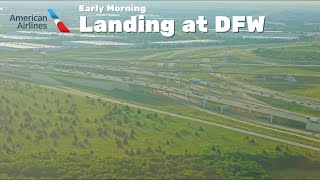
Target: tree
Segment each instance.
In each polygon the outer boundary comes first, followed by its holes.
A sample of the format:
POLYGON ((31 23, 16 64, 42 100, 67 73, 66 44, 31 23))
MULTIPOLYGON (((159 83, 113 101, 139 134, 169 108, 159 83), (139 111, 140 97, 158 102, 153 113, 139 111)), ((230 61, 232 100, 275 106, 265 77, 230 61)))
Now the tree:
POLYGON ((85 133, 85 136, 88 138, 92 137, 91 136, 91 134, 89 130, 88 129, 85 133))
POLYGON ((156 148, 157 153, 158 152, 161 153, 162 151, 162 149, 160 145, 156 148))
POLYGON ((27 136, 26 134, 26 139, 30 141, 32 140, 32 137, 28 134, 27 136))
POLYGON ((84 139, 84 143, 88 145, 89 145, 89 141, 86 137, 86 139, 84 139))
POLYGON ((145 152, 148 154, 148 153, 152 153, 153 152, 150 146, 147 147, 145 152))
POLYGON ((73 140, 73 144, 76 144, 77 143, 79 139, 77 135, 74 135, 73 140))
POLYGON ((216 150, 216 153, 219 155, 221 155, 221 151, 218 147, 216 150))
POLYGON ((103 130, 103 135, 106 136, 108 135, 107 130, 103 130))
POLYGON ((182 138, 181 134, 178 132, 176 132, 175 135, 177 138, 182 138))
POLYGON ((116 143, 117 147, 122 148, 123 144, 122 143, 118 138, 116 141, 116 143))
POLYGON ((77 122, 74 120, 71 122, 72 126, 77 126, 77 122))
POLYGON ((54 130, 50 133, 50 137, 55 139, 59 137, 58 133, 54 130))
POLYGON ((154 116, 153 115, 148 113, 147 115, 146 113, 146 118, 149 119, 153 119, 154 116))
POLYGON ((96 124, 98 124, 98 121, 95 117, 94 122, 96 124))
POLYGON ((98 135, 99 137, 103 137, 103 135, 102 131, 98 131, 98 135))
POLYGON ((136 153, 138 156, 141 155, 142 152, 141 152, 140 148, 137 148, 136 153))
POLYGON ((280 145, 279 147, 278 144, 275 148, 276 151, 279 152, 281 151, 280 145))
POLYGON ((142 125, 140 121, 136 121, 135 125, 136 123, 136 126, 141 127, 142 125))
POLYGON ((214 153, 216 150, 215 146, 213 145, 211 149, 214 153))
POLYGON ((135 137, 135 135, 131 133, 130 134, 130 139, 134 139, 135 137))
POLYGON ((134 156, 135 154, 134 150, 132 148, 129 153, 130 156, 134 156))
POLYGON ((289 149, 288 145, 286 145, 285 148, 286 151, 290 150, 289 149))
POLYGON ((53 146, 57 147, 58 145, 57 139, 56 141, 54 138, 53 142, 53 146))
POLYGON ((252 139, 251 138, 250 143, 255 144, 256 143, 254 139, 252 139))
POLYGON ((118 126, 122 126, 122 121, 121 120, 117 120, 117 124, 118 126))
POLYGON ((18 111, 14 111, 14 116, 18 117, 19 115, 18 111))
POLYGON ((124 138, 123 140, 123 144, 126 145, 128 145, 128 141, 127 138, 124 138))
POLYGON ((129 123, 129 119, 127 115, 124 115, 123 120, 125 124, 128 124, 129 123))
POLYGON ((130 134, 135 135, 136 135, 136 133, 134 129, 131 129, 130 134))
POLYGON ((88 118, 86 118, 85 122, 87 123, 91 123, 90 119, 88 118))
POLYGON ((12 141, 12 137, 11 136, 7 136, 7 140, 6 138, 7 143, 11 143, 12 141))
POLYGON ((129 112, 130 110, 130 108, 127 104, 125 107, 125 111, 129 112))

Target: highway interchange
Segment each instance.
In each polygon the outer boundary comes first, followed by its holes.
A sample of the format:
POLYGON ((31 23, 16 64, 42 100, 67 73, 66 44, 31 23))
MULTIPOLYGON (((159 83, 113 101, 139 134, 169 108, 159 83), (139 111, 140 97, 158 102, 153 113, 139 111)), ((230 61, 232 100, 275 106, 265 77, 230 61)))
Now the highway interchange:
POLYGON ((274 117, 278 117, 304 123, 307 123, 310 116, 288 111, 270 106, 262 103, 250 101, 232 96, 221 95, 214 93, 210 93, 211 90, 220 89, 228 91, 237 92, 262 96, 276 99, 280 99, 291 103, 295 103, 315 109, 320 109, 320 102, 307 99, 273 91, 249 86, 232 86, 219 83, 200 81, 194 82, 187 78, 177 76, 176 74, 156 71, 155 72, 147 71, 137 67, 119 66, 101 66, 77 63, 54 62, 54 63, 33 62, 27 61, 29 62, 11 62, 9 61, 2 64, 2 67, 7 66, 13 68, 20 68, 46 70, 60 72, 77 75, 88 76, 92 78, 102 79, 121 82, 133 85, 140 86, 160 92, 164 92, 170 94, 174 94, 186 97, 188 99, 197 99, 205 106, 206 103, 210 102, 246 110, 250 113, 254 112, 266 115, 271 122, 274 117), (162 79, 166 80, 167 84, 161 84, 158 82, 152 82, 151 78, 162 79), (187 87, 180 87, 170 86, 174 83, 182 83, 187 87), (196 91, 197 87, 208 90, 206 91, 196 91), (150 80, 141 80, 138 76, 146 77, 150 80))

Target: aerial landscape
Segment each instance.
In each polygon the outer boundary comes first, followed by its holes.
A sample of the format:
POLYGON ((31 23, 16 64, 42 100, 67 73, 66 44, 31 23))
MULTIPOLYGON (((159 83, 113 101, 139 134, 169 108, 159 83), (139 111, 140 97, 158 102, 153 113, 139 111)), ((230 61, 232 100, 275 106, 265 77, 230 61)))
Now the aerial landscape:
MULTIPOLYGON (((320 173, 320 3, 315 1, 299 2, 284 1, 242 2, 173 2, 169 5, 166 1, 148 2, 107 2, 121 6, 135 4, 146 6, 145 17, 155 19, 175 19, 178 25, 185 19, 194 19, 200 15, 205 15, 210 23, 215 15, 266 15, 264 33, 249 33, 245 30, 235 33, 216 33, 212 31, 205 33, 185 33, 176 27, 175 35, 169 38, 153 33, 79 33, 79 2, 38 2, 36 6, 31 2, 15 2, 3 1, 0 5, 0 179, 209 179, 319 179, 320 173), (47 8, 55 9, 72 33, 60 33, 51 19, 47 19, 48 29, 35 30, 29 29, 17 29, 17 23, 9 21, 12 15, 35 14, 48 17, 47 8)), ((105 14, 90 13, 90 18, 126 19, 137 12, 112 12, 105 14)), ((209 28, 214 28, 213 24, 208 24, 209 28)))

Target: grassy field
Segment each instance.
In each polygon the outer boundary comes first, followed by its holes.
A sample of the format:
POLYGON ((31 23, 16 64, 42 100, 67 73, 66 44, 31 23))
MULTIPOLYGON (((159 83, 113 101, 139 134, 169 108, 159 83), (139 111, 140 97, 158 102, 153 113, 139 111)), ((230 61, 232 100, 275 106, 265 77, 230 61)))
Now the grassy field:
POLYGON ((320 78, 318 77, 306 77, 300 76, 294 78, 298 81, 294 83, 282 80, 270 79, 265 80, 265 79, 255 77, 251 77, 245 80, 247 83, 262 87, 271 89, 277 91, 279 91, 291 94, 296 95, 302 96, 310 98, 320 99, 317 90, 319 88, 320 78))
POLYGON ((313 85, 304 90, 295 90, 287 91, 287 92, 295 95, 308 97, 310 98, 314 98, 320 100, 320 86, 318 85, 313 85))
MULTIPOLYGON (((185 105, 178 101, 173 100, 169 98, 152 94, 144 94, 142 89, 139 90, 139 87, 130 88, 130 91, 121 89, 114 88, 113 90, 108 89, 108 82, 104 80, 93 79, 88 77, 77 77, 75 80, 73 76, 63 76, 55 74, 54 77, 60 81, 64 86, 68 86, 74 88, 79 89, 97 94, 100 96, 106 96, 114 98, 119 99, 136 104, 140 104, 144 106, 152 107, 158 109, 176 113, 183 115, 189 115, 187 116, 203 119, 214 122, 216 122, 230 126, 245 129, 256 132, 262 132, 269 135, 286 139, 298 142, 320 147, 320 144, 298 137, 292 135, 279 133, 274 131, 263 128, 258 128, 254 126, 245 123, 232 121, 232 120, 220 117, 215 115, 200 111, 191 107, 185 105), (90 84, 85 84, 88 80, 90 80, 90 84), (100 87, 103 86, 103 88, 100 87)), ((51 76, 54 74, 48 74, 51 76)))
POLYGON ((316 117, 320 116, 320 114, 319 110, 314 109, 303 106, 304 105, 296 104, 292 103, 281 100, 277 100, 265 97, 257 96, 254 97, 256 98, 271 105, 275 107, 284 109, 290 111, 296 112, 298 113, 302 113, 307 115, 316 117))
POLYGON ((245 72, 264 73, 284 74, 303 74, 320 75, 320 67, 289 67, 271 66, 262 66, 264 65, 258 66, 244 66, 228 65, 230 66, 225 66, 221 68, 218 69, 222 71, 232 72, 236 71, 245 72))
MULTIPOLYGON (((306 139, 294 136, 280 133, 263 128, 259 129, 253 126, 239 122, 235 122, 228 119, 204 112, 198 110, 193 108, 174 100, 167 97, 161 96, 154 94, 145 94, 141 88, 137 87, 131 87, 130 91, 116 88, 117 86, 116 84, 113 90, 108 89, 108 82, 104 80, 93 79, 88 77, 78 77, 75 80, 73 76, 59 75, 55 74, 54 77, 65 86, 74 88, 90 92, 97 94, 101 96, 106 96, 114 98, 119 99, 136 104, 139 104, 144 106, 153 107, 157 109, 163 110, 176 113, 183 115, 187 115, 191 117, 199 118, 214 122, 216 122, 230 126, 245 129, 256 132, 262 132, 273 136, 307 144, 320 147, 320 144, 316 144, 312 141, 306 140, 306 139), (85 83, 90 80, 89 84, 85 83)), ((49 73, 48 76, 53 77, 53 74, 49 73)))
POLYGON ((270 60, 276 62, 281 62, 285 63, 286 62, 290 62, 290 64, 318 64, 318 62, 320 55, 320 51, 319 49, 320 45, 318 41, 314 43, 307 46, 281 48, 259 49, 258 49, 253 52, 259 56, 266 58, 273 58, 270 60))
MULTIPOLYGON (((281 159, 291 157, 282 163, 289 164, 303 160, 306 168, 313 172, 312 176, 316 177, 318 174, 311 168, 320 168, 319 153, 262 139, 201 124, 150 112, 79 96, 72 95, 49 89, 43 88, 37 85, 13 81, 2 81, 0 86, 1 98, 1 110, 2 114, 0 135, 1 139, 1 160, 0 172, 2 178, 38 178, 42 177, 55 178, 66 178, 70 177, 77 178, 104 178, 108 177, 118 178, 133 177, 137 178, 156 177, 168 178, 179 177, 210 178, 214 177, 231 178, 242 177, 265 178, 272 176, 273 168, 269 168, 269 163, 275 163, 281 159), (186 164, 177 165, 184 161, 186 164), (238 171, 231 170, 236 167, 238 171)), ((292 168, 300 168, 302 164, 297 164, 292 168)), ((280 167, 286 169, 286 164, 280 167)))

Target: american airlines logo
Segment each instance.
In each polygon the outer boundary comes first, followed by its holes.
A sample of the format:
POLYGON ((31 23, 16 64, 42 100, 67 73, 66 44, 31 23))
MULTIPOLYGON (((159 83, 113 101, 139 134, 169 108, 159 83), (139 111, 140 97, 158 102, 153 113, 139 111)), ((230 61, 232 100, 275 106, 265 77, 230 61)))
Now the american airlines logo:
POLYGON ((48 9, 48 12, 54 21, 57 27, 60 31, 60 32, 64 33, 68 33, 70 32, 69 30, 65 25, 58 17, 55 12, 51 9, 48 9))

